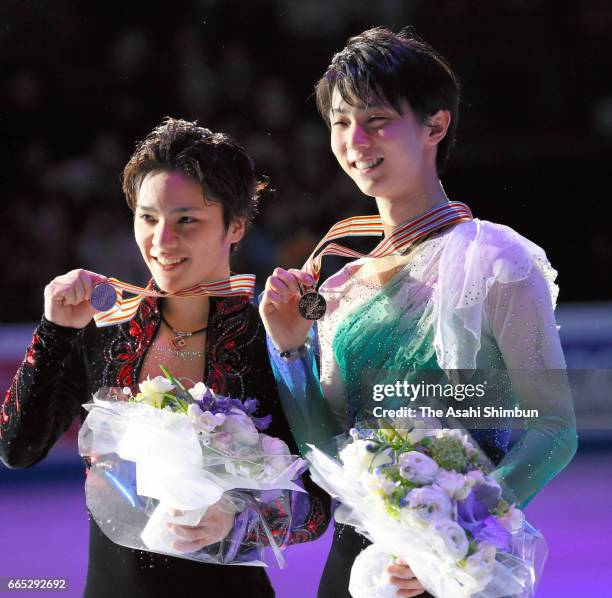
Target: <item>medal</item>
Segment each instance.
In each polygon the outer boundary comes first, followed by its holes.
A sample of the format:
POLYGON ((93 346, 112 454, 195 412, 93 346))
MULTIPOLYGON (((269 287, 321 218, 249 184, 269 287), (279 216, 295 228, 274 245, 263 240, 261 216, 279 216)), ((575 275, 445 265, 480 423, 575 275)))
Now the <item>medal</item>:
POLYGON ((117 293, 115 289, 111 284, 105 283, 100 283, 94 287, 91 295, 90 302, 93 308, 100 312, 108 311, 114 307, 117 299, 117 293))
POLYGON ((302 296, 298 304, 298 309, 301 316, 307 320, 318 320, 325 314, 327 306, 324 297, 314 289, 304 292, 302 285, 298 283, 302 296))

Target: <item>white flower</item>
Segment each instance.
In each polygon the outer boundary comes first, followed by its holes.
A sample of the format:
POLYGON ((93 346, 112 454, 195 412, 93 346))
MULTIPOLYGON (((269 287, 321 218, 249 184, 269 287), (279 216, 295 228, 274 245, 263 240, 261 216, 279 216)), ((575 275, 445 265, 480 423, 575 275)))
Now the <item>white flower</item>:
POLYGON ((368 491, 372 495, 380 495, 383 491, 382 481, 378 475, 371 473, 367 472, 362 475, 361 481, 363 485, 368 491))
POLYGON ((460 430, 454 429, 445 428, 436 431, 436 438, 453 438, 462 441, 464 437, 460 430))
POLYGON ((477 577, 488 575, 491 571, 495 563, 496 547, 487 542, 483 542, 478 545, 477 551, 466 559, 466 571, 470 574, 477 577))
POLYGON ((368 447, 375 446, 370 440, 354 440, 354 442, 346 445, 339 454, 341 460, 348 471, 357 475, 377 468, 392 462, 393 461, 391 449, 386 449, 380 452, 368 450, 368 447))
POLYGON ((359 457, 360 453, 358 450, 358 440, 354 439, 354 442, 348 444, 340 451, 339 456, 340 459, 347 470, 353 472, 361 470, 359 457))
POLYGON ((431 487, 415 488, 409 492, 406 497, 410 508, 416 510, 420 517, 426 520, 434 520, 449 519, 452 512, 452 505, 450 499, 442 490, 431 487))
POLYGON ((506 529, 511 532, 517 531, 523 526, 524 520, 524 515, 521 510, 516 508, 512 505, 507 513, 503 516, 497 518, 498 522, 506 529))
POLYGON ((158 376, 152 379, 148 376, 146 380, 139 384, 140 393, 135 398, 135 400, 157 408, 161 408, 164 399, 163 394, 171 392, 175 387, 168 379, 162 376, 158 376))
POLYGON ((389 464, 393 462, 393 453, 392 449, 388 448, 380 451, 375 454, 369 453, 370 457, 369 467, 372 471, 385 465, 389 464))
POLYGON ((139 388, 142 394, 146 395, 151 394, 169 392, 174 389, 174 385, 167 378, 163 376, 158 376, 150 380, 149 376, 146 380, 139 384, 139 388))
POLYGON ((438 466, 435 461, 426 455, 416 451, 411 451, 400 455, 399 460, 400 474, 406 479, 413 482, 421 484, 430 484, 435 478, 438 470, 438 466))
POLYGON ((461 430, 456 428, 451 429, 449 428, 444 428, 436 431, 435 434, 436 438, 452 438, 460 441, 463 447, 465 448, 468 455, 474 452, 478 453, 470 439, 469 435, 461 430))
POLYGON ((201 401, 209 390, 207 386, 202 382, 198 382, 190 389, 188 391, 192 398, 197 401, 201 401))
POLYGON ((263 452, 266 456, 266 463, 271 466, 274 472, 279 474, 286 470, 292 462, 289 449, 285 442, 278 438, 262 434, 261 437, 261 447, 263 452))
POLYGON ((251 418, 242 411, 234 407, 227 416, 223 425, 223 431, 231 433, 235 441, 241 445, 256 446, 259 441, 259 434, 251 418))
POLYGON ((365 487, 369 494, 379 499, 383 499, 391 494, 400 486, 400 482, 394 482, 382 474, 377 472, 378 473, 367 473, 362 476, 361 480, 364 487, 365 487))
POLYGON ((393 481, 380 474, 376 476, 379 480, 380 485, 382 490, 385 494, 390 495, 401 486, 400 481, 393 481))
POLYGON ((454 521, 448 519, 439 521, 435 524, 435 528, 443 541, 445 546, 452 558, 459 560, 463 559, 467 554, 469 546, 469 541, 462 527, 454 521))
POLYGON ((189 404, 187 413, 188 417, 193 420, 195 428, 207 433, 212 432, 217 427, 222 425, 226 418, 223 413, 215 414, 209 411, 202 412, 199 406, 195 404, 189 404))
POLYGON ((464 500, 469 495, 471 488, 468 484, 467 477, 454 471, 448 471, 441 469, 437 473, 435 480, 437 485, 451 498, 457 500, 464 500))
POLYGON ((414 427, 407 435, 408 439, 414 444, 420 442, 423 438, 428 437, 435 436, 437 430, 441 426, 438 420, 422 418, 414 421, 414 427))
POLYGON ((218 426, 222 425, 225 421, 226 417, 223 413, 215 414, 209 411, 205 411, 201 416, 200 421, 211 431, 218 426))

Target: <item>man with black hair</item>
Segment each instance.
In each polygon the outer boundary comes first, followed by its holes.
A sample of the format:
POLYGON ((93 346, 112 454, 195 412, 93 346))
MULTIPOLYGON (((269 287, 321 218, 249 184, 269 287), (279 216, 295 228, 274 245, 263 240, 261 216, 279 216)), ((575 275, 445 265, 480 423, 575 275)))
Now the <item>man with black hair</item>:
MULTIPOLYGON (((81 407, 101 387, 135 387, 148 377, 158 376, 163 363, 179 381, 203 382, 217 394, 239 399, 257 398, 260 415, 273 417, 268 433, 287 442, 291 454, 297 451, 279 401, 265 346, 265 333, 256 309, 247 296, 174 296, 179 291, 230 279, 230 249, 241 240, 254 211, 262 184, 257 181, 252 160, 234 139, 183 120, 168 118, 141 142, 123 171, 123 187, 128 205, 134 213, 134 237, 152 277, 147 288, 170 296, 144 296, 132 315, 112 326, 97 328, 93 322, 95 311, 90 301, 95 284, 107 282, 107 277, 79 268, 52 280, 44 291, 44 314, 24 359, 0 408, 0 459, 10 467, 29 467, 41 461, 77 416, 86 416, 81 407)), ((90 520, 89 561, 85 597, 167 598, 178 593, 228 597, 250 596, 268 598, 275 594, 262 566, 219 566, 190 560, 188 556, 210 545, 224 543, 241 515, 219 504, 211 506, 196 526, 171 525, 172 548, 188 557, 181 558, 126 548, 109 541, 92 516, 90 520)), ((305 476, 304 483, 314 494, 300 493, 290 503, 264 504, 261 509, 275 537, 290 545, 315 539, 325 530, 329 517, 329 498, 305 476), (291 529, 276 529, 283 518, 274 518, 278 509, 291 509, 291 529)), ((259 537, 246 540, 260 543, 259 537)))
MULTIPOLYGON (((472 435, 496 466, 492 474, 506 496, 523 506, 570 461, 576 449, 575 421, 570 396, 550 396, 552 385, 525 388, 515 376, 519 370, 557 370, 566 368, 553 312, 558 289, 554 283, 556 274, 542 249, 506 226, 474 219, 467 205, 448 199, 440 179, 454 141, 460 93, 458 81, 446 60, 408 28, 398 34, 376 27, 351 38, 344 49, 335 55, 316 87, 317 106, 331 133, 331 148, 339 164, 365 196, 374 198, 379 217, 368 217, 366 224, 385 238, 370 254, 364 256, 345 248, 329 250, 331 254, 359 257, 323 283, 319 290, 328 308, 316 325, 317 343, 311 321, 299 315, 300 302, 306 288, 312 292, 319 272, 310 259, 302 270, 277 268, 267 282, 259 309, 269 336, 269 350, 283 403, 293 432, 302 450, 309 443, 320 444, 337 432, 346 431, 366 417, 372 401, 363 387, 362 373, 369 372, 373 382, 385 382, 392 371, 408 380, 422 370, 445 372, 464 369, 504 370, 521 391, 518 401, 533 405, 554 405, 554 413, 529 423, 521 443, 509 448, 509 429, 477 430, 472 435)), ((338 524, 319 590, 319 598, 349 597, 349 578, 354 559, 369 543, 349 526, 338 524)), ((404 561, 388 566, 390 581, 401 598, 429 595, 404 561)), ((361 229, 351 221, 341 224, 345 233, 358 235, 361 229)))

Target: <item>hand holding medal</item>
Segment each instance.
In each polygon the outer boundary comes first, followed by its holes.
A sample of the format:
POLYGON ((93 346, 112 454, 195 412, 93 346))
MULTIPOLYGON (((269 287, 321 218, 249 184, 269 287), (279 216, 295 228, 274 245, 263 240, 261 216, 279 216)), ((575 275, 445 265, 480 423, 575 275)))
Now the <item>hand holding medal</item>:
POLYGON ((82 269, 76 269, 53 279, 45 288, 44 295, 45 301, 44 314, 46 319, 58 325, 73 328, 83 328, 89 324, 96 312, 96 307, 92 302, 92 296, 96 293, 96 289, 105 287, 106 277, 97 273, 82 269))
POLYGON ((268 333, 275 346, 281 351, 287 351, 295 349, 303 345, 312 325, 312 319, 306 319, 300 312, 300 304, 306 295, 303 290, 313 288, 315 283, 310 275, 298 269, 290 269, 276 268, 272 274, 267 280, 259 308, 261 317, 268 333))

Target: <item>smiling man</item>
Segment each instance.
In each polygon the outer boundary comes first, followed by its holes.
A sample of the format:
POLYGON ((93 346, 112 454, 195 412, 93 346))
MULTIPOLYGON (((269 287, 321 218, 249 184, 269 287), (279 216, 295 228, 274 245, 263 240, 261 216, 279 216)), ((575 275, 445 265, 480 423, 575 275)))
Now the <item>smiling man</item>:
POLYGON ((458 118, 459 88, 458 81, 444 59, 432 48, 415 37, 397 36, 383 29, 374 29, 352 38, 347 47, 335 56, 327 72, 316 86, 317 107, 331 131, 331 148, 339 164, 366 196, 374 197, 385 227, 388 232, 408 219, 447 199, 440 178, 454 141, 458 118))
MULTIPOLYGON (((371 253, 347 264, 318 288, 328 307, 315 328, 300 313, 303 290, 316 284, 311 260, 302 270, 277 268, 267 282, 259 309, 269 336, 269 350, 290 426, 302 449, 309 443, 323 445, 337 431, 347 432, 372 413, 372 387, 400 380, 419 382, 427 371, 441 376, 452 370, 504 370, 520 393, 502 398, 531 406, 554 405, 553 412, 528 424, 522 441, 509 448, 509 428, 473 431, 473 436, 496 468, 491 472, 510 501, 525 505, 572 457, 576 449, 575 420, 570 396, 552 392, 553 386, 527 385, 515 374, 522 370, 563 370, 565 365, 553 312, 558 289, 554 283, 556 274, 542 249, 506 226, 476 219, 464 203, 448 200, 440 179, 456 134, 460 91, 457 78, 444 58, 409 29, 398 34, 384 28, 374 28, 352 38, 334 58, 315 88, 318 108, 330 130, 332 151, 338 162, 364 195, 374 199, 380 218, 360 220, 384 233, 384 239, 371 253)), ((319 588, 319 598, 349 598, 349 581, 355 557, 370 543, 351 527, 337 523, 330 553, 319 588)), ((405 562, 390 563, 386 571, 398 597, 430 596, 405 562)), ((359 234, 358 226, 345 222, 334 228, 333 241, 342 233, 359 234)), ((322 250, 359 257, 336 242, 322 250)))
MULTIPOLYGON (((93 321, 95 311, 90 302, 93 286, 107 280, 106 276, 78 268, 53 279, 44 290, 44 315, 23 361, 0 407, 0 459, 10 467, 28 467, 44 459, 52 446, 77 416, 86 416, 81 407, 101 387, 133 387, 160 374, 161 364, 189 386, 201 381, 218 394, 242 400, 258 399, 260 416, 272 416, 268 434, 286 441, 292 454, 297 452, 279 401, 266 349, 266 336, 257 311, 247 295, 225 296, 193 292, 194 286, 228 282, 232 246, 239 242, 252 218, 262 186, 256 179, 253 161, 235 139, 183 120, 168 118, 139 143, 123 172, 123 187, 128 205, 134 213, 134 237, 152 277, 148 287, 168 295, 142 298, 134 314, 112 326, 97 328, 93 321), (170 295, 185 290, 192 291, 187 297, 170 295)), ((168 524, 172 550, 183 554, 185 558, 133 549, 113 543, 90 516, 89 563, 84 595, 88 598, 124 597, 165 598, 174 594, 273 597, 275 593, 262 566, 220 566, 194 560, 206 548, 219 562, 232 562, 240 549, 247 561, 250 547, 262 542, 257 522, 261 512, 276 539, 288 545, 313 540, 323 532, 329 520, 329 498, 304 475, 303 482, 313 495, 301 491, 295 496, 276 494, 271 502, 263 497, 255 510, 233 508, 223 499, 210 507, 196 525, 168 524), (284 526, 280 510, 291 511, 291 526, 284 526)))

